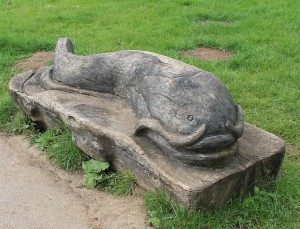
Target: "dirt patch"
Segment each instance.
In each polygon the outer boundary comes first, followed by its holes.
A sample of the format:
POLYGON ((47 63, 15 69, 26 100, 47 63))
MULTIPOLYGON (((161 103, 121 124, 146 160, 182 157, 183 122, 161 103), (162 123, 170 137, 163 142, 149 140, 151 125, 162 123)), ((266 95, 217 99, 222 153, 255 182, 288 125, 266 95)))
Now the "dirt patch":
POLYGON ((195 57, 199 59, 208 61, 209 60, 215 60, 226 59, 232 57, 233 55, 232 53, 214 49, 210 48, 205 48, 201 47, 194 50, 186 51, 182 52, 182 55, 191 57, 195 57))
POLYGON ((206 20, 203 20, 199 21, 199 23, 208 25, 215 24, 221 25, 224 26, 232 26, 236 24, 235 22, 221 21, 206 20))
POLYGON ((287 152, 292 153, 296 153, 297 152, 297 148, 296 145, 290 143, 286 143, 286 148, 287 152))
POLYGON ((22 60, 13 67, 15 69, 19 69, 23 72, 30 70, 37 70, 41 67, 46 65, 52 60, 53 60, 54 55, 53 52, 38 52, 34 54, 29 58, 27 58, 22 60))
POLYGON ((145 225, 146 217, 146 213, 143 207, 143 199, 141 194, 125 197, 116 197, 104 192, 97 190, 89 190, 82 186, 83 174, 79 173, 75 174, 69 174, 64 170, 54 167, 46 156, 44 152, 39 151, 35 146, 30 146, 27 139, 23 136, 18 136, 8 137, 0 133, 0 208, 0 228, 74 228, 105 229, 134 228, 138 229, 149 228, 145 225))
POLYGON ((300 162, 300 152, 296 145, 290 143, 286 143, 286 158, 287 158, 291 161, 298 163, 300 162))

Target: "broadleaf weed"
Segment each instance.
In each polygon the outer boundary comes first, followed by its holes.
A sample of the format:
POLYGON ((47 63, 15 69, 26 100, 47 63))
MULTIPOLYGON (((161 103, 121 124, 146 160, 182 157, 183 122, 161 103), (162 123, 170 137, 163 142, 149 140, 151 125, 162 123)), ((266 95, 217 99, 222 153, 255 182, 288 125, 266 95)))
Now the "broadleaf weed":
POLYGON ((82 167, 85 173, 85 178, 84 183, 87 188, 99 188, 111 193, 115 195, 128 195, 132 194, 135 186, 135 179, 132 173, 128 172, 117 172, 119 173, 111 172, 106 172, 110 165, 106 162, 102 162, 92 159, 82 163, 82 167))

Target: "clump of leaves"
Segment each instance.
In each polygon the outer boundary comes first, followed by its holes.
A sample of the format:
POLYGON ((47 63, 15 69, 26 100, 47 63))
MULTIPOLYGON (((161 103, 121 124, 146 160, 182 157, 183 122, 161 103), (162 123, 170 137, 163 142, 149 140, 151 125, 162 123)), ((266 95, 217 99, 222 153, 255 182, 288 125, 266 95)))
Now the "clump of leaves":
POLYGON ((84 183, 87 188, 91 189, 96 188, 97 184, 105 179, 105 174, 102 172, 110 167, 108 162, 102 162, 92 159, 90 160, 82 163, 83 172, 84 170, 85 174, 85 178, 84 183))
POLYGON ((85 173, 85 178, 84 183, 86 187, 91 189, 95 188, 99 188, 111 193, 115 195, 128 195, 132 194, 136 182, 133 175, 129 172, 119 173, 112 172, 108 172, 109 164, 108 162, 102 162, 92 159, 82 163, 82 167, 85 173))

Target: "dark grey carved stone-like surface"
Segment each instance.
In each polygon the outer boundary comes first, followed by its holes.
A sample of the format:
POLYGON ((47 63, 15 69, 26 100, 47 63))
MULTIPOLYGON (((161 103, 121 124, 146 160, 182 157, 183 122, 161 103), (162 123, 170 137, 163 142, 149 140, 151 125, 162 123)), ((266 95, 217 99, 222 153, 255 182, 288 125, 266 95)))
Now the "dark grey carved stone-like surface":
POLYGON ((231 198, 248 193, 256 182, 262 182, 270 176, 276 176, 284 156, 284 144, 282 140, 273 135, 248 124, 244 126, 241 108, 233 104, 230 94, 223 84, 211 74, 189 65, 157 54, 139 51, 123 51, 86 57, 76 56, 70 52, 72 48, 70 41, 66 39, 60 39, 56 50, 54 66, 41 68, 38 72, 29 71, 15 76, 10 83, 10 92, 13 98, 31 118, 35 122, 44 127, 54 127, 63 123, 71 129, 74 142, 87 154, 93 158, 110 162, 116 170, 132 170, 139 184, 145 188, 167 190, 173 194, 180 203, 195 209, 224 204, 231 198))
POLYGON ((183 163, 202 166, 217 167, 225 166, 232 157, 236 151, 236 141, 243 133, 243 117, 241 108, 233 103, 231 95, 225 86, 213 75, 198 68, 164 56, 153 53, 141 51, 123 51, 87 56, 78 56, 73 54, 73 48, 70 39, 60 39, 56 47, 54 65, 40 73, 40 86, 47 90, 56 89, 81 93, 83 89, 88 94, 95 94, 95 92, 112 94, 122 99, 134 112, 137 118, 133 132, 137 135, 143 136, 150 139, 156 144, 167 154, 183 163))

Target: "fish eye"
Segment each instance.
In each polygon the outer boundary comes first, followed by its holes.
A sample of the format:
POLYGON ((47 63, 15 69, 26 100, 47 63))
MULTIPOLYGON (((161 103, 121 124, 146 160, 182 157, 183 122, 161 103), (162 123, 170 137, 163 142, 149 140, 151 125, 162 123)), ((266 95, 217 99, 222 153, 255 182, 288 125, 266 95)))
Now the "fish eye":
POLYGON ((187 118, 187 120, 192 121, 194 119, 193 115, 188 115, 187 118))

